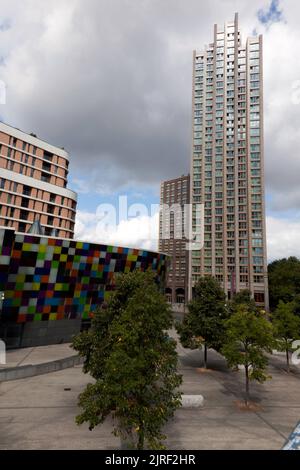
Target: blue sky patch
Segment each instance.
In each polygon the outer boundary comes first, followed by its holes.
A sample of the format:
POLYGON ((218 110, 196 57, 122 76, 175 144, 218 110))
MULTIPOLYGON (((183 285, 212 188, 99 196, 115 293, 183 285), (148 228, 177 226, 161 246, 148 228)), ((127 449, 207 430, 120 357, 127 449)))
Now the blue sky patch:
POLYGON ((271 2, 269 8, 265 10, 264 9, 260 9, 257 14, 259 21, 263 24, 267 26, 269 26, 273 23, 283 21, 283 14, 281 8, 280 10, 279 0, 271 0, 271 2))

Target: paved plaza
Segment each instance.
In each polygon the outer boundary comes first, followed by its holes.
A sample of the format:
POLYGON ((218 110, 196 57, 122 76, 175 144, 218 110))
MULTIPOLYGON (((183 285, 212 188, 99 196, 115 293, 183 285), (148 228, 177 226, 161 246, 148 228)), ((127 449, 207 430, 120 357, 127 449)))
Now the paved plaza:
MULTIPOLYGON (((168 437, 167 449, 281 449, 300 419, 300 370, 294 366, 292 373, 287 374, 284 369, 284 356, 278 355, 272 357, 269 369, 272 379, 261 385, 253 383, 251 387, 252 399, 257 405, 254 411, 244 411, 239 405, 243 395, 243 373, 239 371, 229 371, 223 358, 213 351, 209 352, 209 371, 202 370, 202 352, 186 350, 179 345, 180 371, 184 375, 183 392, 189 395, 200 394, 204 395, 204 407, 196 409, 180 409, 166 427, 165 431, 168 437)), ((111 434, 111 423, 107 422, 90 433, 87 424, 79 427, 74 423, 74 418, 78 412, 77 397, 91 379, 82 373, 81 365, 62 371, 15 381, 0 383, 0 449, 105 449, 110 450, 119 448, 119 440, 111 434)))

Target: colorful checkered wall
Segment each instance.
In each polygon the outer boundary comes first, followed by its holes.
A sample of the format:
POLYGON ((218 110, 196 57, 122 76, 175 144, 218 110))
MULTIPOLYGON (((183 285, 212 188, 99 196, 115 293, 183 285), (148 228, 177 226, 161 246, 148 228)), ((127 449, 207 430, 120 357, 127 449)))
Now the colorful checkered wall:
POLYGON ((157 274, 159 281, 163 282, 167 259, 165 255, 147 251, 81 242, 72 240, 41 237, 16 233, 12 230, 0 229, 0 291, 4 292, 5 298, 3 302, 1 320, 5 322, 13 322, 22 323, 26 322, 81 318, 87 319, 96 306, 107 300, 114 287, 115 273, 126 273, 136 269, 145 270, 152 268, 157 274))

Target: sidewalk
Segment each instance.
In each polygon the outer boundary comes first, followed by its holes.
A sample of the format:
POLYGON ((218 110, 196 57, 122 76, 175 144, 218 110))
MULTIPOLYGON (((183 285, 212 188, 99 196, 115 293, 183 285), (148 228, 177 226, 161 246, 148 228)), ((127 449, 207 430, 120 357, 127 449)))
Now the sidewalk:
POLYGON ((61 344, 57 345, 53 345, 22 349, 8 351, 6 355, 6 365, 0 365, 0 382, 22 379, 59 371, 68 368, 73 367, 82 363, 82 359, 77 354, 71 347, 70 344, 61 344))
POLYGON ((7 351, 6 356, 6 365, 0 365, 0 370, 8 368, 12 368, 19 367, 27 365, 35 365, 66 358, 73 356, 77 353, 70 347, 70 344, 60 344, 58 345, 54 345, 37 347, 12 350, 7 351))

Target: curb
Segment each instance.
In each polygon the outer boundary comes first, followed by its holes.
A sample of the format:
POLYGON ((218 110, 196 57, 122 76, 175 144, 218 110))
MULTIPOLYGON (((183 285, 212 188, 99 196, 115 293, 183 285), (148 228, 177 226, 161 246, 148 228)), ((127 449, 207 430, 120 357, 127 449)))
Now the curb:
POLYGON ((55 372, 69 368, 79 365, 83 363, 83 359, 77 355, 49 362, 33 365, 28 365, 0 370, 0 383, 10 381, 23 379, 40 375, 44 375, 50 373, 55 372))

